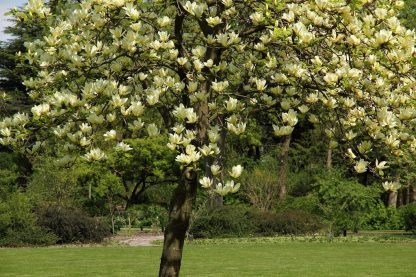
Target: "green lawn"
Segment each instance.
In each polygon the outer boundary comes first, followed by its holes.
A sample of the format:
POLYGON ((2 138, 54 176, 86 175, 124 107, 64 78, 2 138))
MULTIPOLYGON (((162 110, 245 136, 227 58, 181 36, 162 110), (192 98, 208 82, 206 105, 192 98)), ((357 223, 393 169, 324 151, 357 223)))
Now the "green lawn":
MULTIPOLYGON (((181 276, 294 276, 412 276, 416 276, 416 243, 409 242, 381 243, 377 242, 351 243, 311 243, 289 242, 287 243, 252 243, 230 244, 194 244, 186 245, 181 276)), ((78 247, 42 248, 0 249, 0 276, 140 276, 156 276, 161 249, 160 245, 152 247, 78 247)))

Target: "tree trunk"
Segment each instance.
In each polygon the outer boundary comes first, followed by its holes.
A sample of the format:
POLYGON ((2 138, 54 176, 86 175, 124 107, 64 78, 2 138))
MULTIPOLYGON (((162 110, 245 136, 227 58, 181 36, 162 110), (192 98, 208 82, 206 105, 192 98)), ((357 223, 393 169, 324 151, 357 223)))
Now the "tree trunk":
POLYGON ((413 203, 416 202, 416 190, 414 186, 412 185, 410 185, 409 199, 409 203, 413 203))
POLYGON ((389 191, 388 200, 388 207, 395 208, 397 207, 397 198, 398 194, 397 191, 389 191))
POLYGON ((285 138, 285 139, 282 146, 280 155, 279 176, 278 180, 279 190, 279 199, 282 203, 286 198, 287 190, 287 181, 288 159, 288 154, 290 147, 291 137, 290 135, 285 138))
POLYGON ((329 146, 327 152, 327 156, 326 167, 329 172, 332 168, 332 150, 329 146))
POLYGON ((405 188, 404 192, 405 190, 404 197, 404 202, 405 202, 404 204, 406 205, 410 203, 410 194, 411 190, 410 189, 410 184, 407 184, 409 185, 405 188))
POLYGON ((186 168, 182 174, 181 180, 176 189, 172 197, 169 215, 169 222, 165 229, 164 236, 163 252, 162 253, 160 265, 159 277, 174 277, 179 276, 183 249, 186 232, 189 226, 189 222, 196 194, 197 186, 197 176, 195 171, 191 168, 186 168))

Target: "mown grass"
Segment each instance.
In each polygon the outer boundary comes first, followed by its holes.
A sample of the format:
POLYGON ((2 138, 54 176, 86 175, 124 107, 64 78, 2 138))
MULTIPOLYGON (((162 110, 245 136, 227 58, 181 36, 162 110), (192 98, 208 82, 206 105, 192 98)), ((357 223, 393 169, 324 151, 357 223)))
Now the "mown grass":
MULTIPOLYGON (((370 242, 352 242, 340 243, 318 242, 252 242, 246 240, 242 242, 222 243, 211 243, 207 241, 200 243, 188 243, 185 248, 181 276, 222 276, 226 277, 243 276, 416 276, 414 262, 416 258, 416 242, 396 242, 392 243, 370 242)), ((111 246, 107 247, 65 247, 43 248, 0 249, 0 276, 157 276, 159 259, 161 246, 145 247, 132 247, 111 246)))

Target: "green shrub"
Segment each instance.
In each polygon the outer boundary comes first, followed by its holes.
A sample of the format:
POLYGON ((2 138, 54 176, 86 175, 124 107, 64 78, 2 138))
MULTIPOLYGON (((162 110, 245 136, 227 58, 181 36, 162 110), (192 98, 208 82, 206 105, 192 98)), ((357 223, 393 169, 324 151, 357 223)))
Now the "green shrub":
POLYGON ((302 211, 290 210, 284 211, 280 213, 276 213, 268 211, 262 211, 240 206, 224 206, 212 210, 196 218, 191 227, 190 234, 195 238, 233 237, 241 237, 253 235, 260 236, 285 235, 293 234, 294 235, 309 234, 318 232, 323 226, 319 217, 302 211))
POLYGON ((7 195, 7 199, 0 199, 0 246, 9 246, 13 247, 31 245, 47 245, 54 244, 58 238, 53 234, 44 229, 40 228, 36 223, 37 219, 35 214, 32 211, 33 207, 29 197, 18 191, 16 191, 7 195))
POLYGON ((225 206, 213 209, 202 215, 197 217, 193 222, 189 233, 195 238, 203 238, 226 237, 238 237, 252 235, 255 231, 255 226, 251 220, 250 209, 240 206, 225 206))
POLYGON ((55 234, 44 229, 38 226, 33 226, 20 230, 8 230, 0 239, 0 246, 11 247, 31 246, 35 245, 46 246, 55 244, 59 238, 55 234))
POLYGON ((314 194, 318 199, 322 216, 328 224, 330 233, 339 234, 343 231, 350 230, 357 231, 361 226, 361 221, 365 213, 376 205, 379 197, 379 192, 377 188, 364 186, 354 179, 347 179, 339 172, 334 171, 317 179, 317 183, 315 189, 314 194))
POLYGON ((305 196, 295 197, 288 197, 285 202, 279 208, 279 210, 297 210, 312 214, 321 215, 320 204, 318 198, 313 194, 309 194, 305 196))
POLYGON ((362 228, 368 230, 402 230, 404 227, 403 223, 403 219, 400 213, 397 209, 385 207, 383 203, 379 202, 379 203, 369 210, 363 214, 362 219, 362 228))
POLYGON ((283 235, 301 235, 312 234, 318 232, 323 226, 319 217, 300 210, 287 210, 279 213, 267 212, 259 212, 253 213, 252 219, 256 228, 256 234, 261 235, 269 236, 278 234, 283 235))
POLYGON ((401 213, 403 220, 405 230, 410 231, 411 231, 414 233, 416 233, 416 205, 414 204, 409 204, 411 205, 407 205, 401 208, 401 213))
POLYGON ((92 218, 81 211, 74 208, 55 206, 51 206, 40 212, 39 221, 40 225, 51 230, 55 234, 59 237, 58 243, 69 243, 80 242, 84 243, 91 242, 101 242, 103 239, 111 234, 111 227, 107 221, 96 219, 98 218, 92 218))

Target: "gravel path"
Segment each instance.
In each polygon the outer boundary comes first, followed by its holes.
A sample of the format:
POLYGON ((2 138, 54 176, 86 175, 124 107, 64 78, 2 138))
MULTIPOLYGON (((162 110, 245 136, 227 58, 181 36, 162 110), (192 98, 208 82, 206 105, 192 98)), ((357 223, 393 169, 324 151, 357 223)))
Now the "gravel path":
POLYGON ((138 235, 126 237, 120 237, 116 239, 121 243, 126 244, 130 246, 153 246, 152 242, 159 240, 163 240, 163 235, 155 234, 138 234, 138 235))

